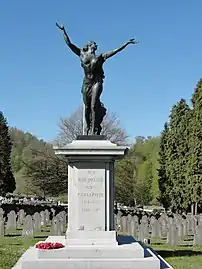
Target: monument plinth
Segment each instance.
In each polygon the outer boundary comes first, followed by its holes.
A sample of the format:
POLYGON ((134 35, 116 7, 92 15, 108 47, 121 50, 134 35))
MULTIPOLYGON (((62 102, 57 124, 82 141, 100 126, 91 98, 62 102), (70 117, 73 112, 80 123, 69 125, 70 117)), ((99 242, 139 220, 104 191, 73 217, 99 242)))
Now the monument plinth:
POLYGON ((114 161, 118 158, 122 157, 126 152, 126 147, 118 146, 100 136, 80 136, 79 138, 63 148, 54 147, 54 149, 56 154, 65 156, 68 160, 68 216, 67 243, 68 245, 81 244, 117 244, 114 219, 114 161))
POLYGON ((49 242, 58 242, 64 244, 65 248, 50 250, 40 250, 32 247, 25 252, 13 269, 67 269, 71 268, 78 269, 156 269, 171 268, 162 258, 158 256, 150 249, 135 240, 130 236, 116 236, 114 217, 114 164, 115 160, 122 157, 127 151, 127 147, 118 146, 102 137, 96 136, 90 137, 82 136, 75 140, 63 148, 57 147, 54 148, 56 155, 64 155, 68 160, 68 228, 65 236, 49 236, 46 241, 49 242))

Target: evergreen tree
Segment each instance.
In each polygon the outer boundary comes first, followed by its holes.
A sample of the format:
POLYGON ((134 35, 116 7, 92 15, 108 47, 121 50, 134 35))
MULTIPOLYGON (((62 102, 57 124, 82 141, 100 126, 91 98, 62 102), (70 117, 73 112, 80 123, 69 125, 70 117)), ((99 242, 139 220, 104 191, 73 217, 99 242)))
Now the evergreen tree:
POLYGON ((159 182, 158 180, 160 193, 159 198, 159 202, 164 206, 166 210, 169 208, 170 204, 170 194, 172 187, 172 182, 168 176, 167 173, 167 166, 168 158, 167 160, 168 154, 168 135, 169 129, 167 121, 164 126, 164 129, 161 134, 160 142, 159 161, 159 166, 160 166, 158 170, 159 182))
POLYGON ((193 107, 192 115, 190 141, 190 152, 188 166, 188 176, 189 190, 191 195, 191 199, 190 199, 195 205, 195 214, 197 214, 197 209, 198 205, 202 203, 202 80, 201 78, 197 85, 191 99, 193 107))
POLYGON ((170 118, 169 130, 167 140, 168 145, 169 145, 167 153, 167 166, 166 164, 167 175, 169 179, 171 188, 170 196, 171 208, 174 211, 179 212, 187 210, 189 197, 187 197, 188 189, 187 190, 186 172, 188 159, 189 147, 189 141, 188 136, 190 125, 189 127, 190 109, 185 100, 181 99, 176 105, 174 105, 171 111, 170 118))
POLYGON ((129 157, 131 156, 127 156, 115 164, 115 192, 116 190, 115 198, 117 202, 122 203, 125 205, 133 205, 135 196, 134 195, 134 189, 135 181, 134 177, 135 173, 134 174, 135 165, 132 158, 129 157))
POLYGON ((15 181, 11 168, 11 164, 10 160, 11 156, 12 145, 9 134, 9 129, 7 123, 7 121, 4 116, 2 112, 0 112, 0 195, 4 195, 7 193, 12 193, 15 189, 15 181))

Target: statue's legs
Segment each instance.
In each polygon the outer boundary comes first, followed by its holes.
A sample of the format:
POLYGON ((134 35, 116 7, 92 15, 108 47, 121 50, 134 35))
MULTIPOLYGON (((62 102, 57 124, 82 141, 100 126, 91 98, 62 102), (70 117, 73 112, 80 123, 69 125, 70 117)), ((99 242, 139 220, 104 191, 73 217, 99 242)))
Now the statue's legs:
POLYGON ((98 116, 99 111, 99 107, 100 101, 99 99, 102 92, 102 83, 98 82, 94 85, 93 85, 92 89, 91 106, 91 112, 92 126, 93 134, 97 134, 99 125, 99 114, 98 116))
POLYGON ((91 111, 90 106, 85 106, 85 118, 87 126, 87 135, 88 135, 91 129, 91 111))
POLYGON ((105 107, 104 108, 104 104, 100 102, 100 99, 99 102, 99 106, 98 104, 99 110, 97 114, 98 114, 98 122, 97 135, 100 135, 102 130, 102 128, 101 124, 106 114, 106 110, 107 111, 105 107))
POLYGON ((87 127, 87 135, 89 134, 91 127, 91 99, 88 95, 87 97, 87 94, 84 94, 83 96, 83 100, 85 108, 85 119, 87 127))

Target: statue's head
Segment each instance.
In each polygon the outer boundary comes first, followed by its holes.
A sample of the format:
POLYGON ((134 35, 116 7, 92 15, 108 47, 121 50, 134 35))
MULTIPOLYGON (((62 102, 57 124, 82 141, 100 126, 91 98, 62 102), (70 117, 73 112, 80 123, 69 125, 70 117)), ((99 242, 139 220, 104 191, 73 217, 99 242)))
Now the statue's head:
POLYGON ((85 51, 89 51, 89 50, 94 53, 97 49, 98 46, 97 46, 96 42, 92 41, 90 41, 84 46, 83 50, 85 51))

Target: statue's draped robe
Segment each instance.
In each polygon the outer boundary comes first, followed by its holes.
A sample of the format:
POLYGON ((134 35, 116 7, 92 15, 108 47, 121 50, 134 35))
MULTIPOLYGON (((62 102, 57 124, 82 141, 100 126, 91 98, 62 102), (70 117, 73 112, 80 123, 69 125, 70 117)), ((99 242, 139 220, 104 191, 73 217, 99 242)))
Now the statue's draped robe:
MULTIPOLYGON (((84 71, 84 76, 82 88, 83 99, 86 109, 88 108, 89 112, 92 107, 92 95, 95 94, 93 91, 94 89, 94 85, 98 83, 99 85, 99 89, 96 93, 96 98, 97 101, 95 105, 96 105, 96 122, 95 124, 97 128, 100 128, 100 125, 106 113, 106 109, 102 103, 100 101, 100 96, 102 92, 103 88, 103 81, 105 77, 104 75, 103 66, 104 61, 105 63, 105 58, 102 53, 98 56, 97 56, 93 54, 83 52, 85 53, 81 54, 81 66, 83 67, 84 71)), ((91 118, 91 115, 88 116, 91 118)))

